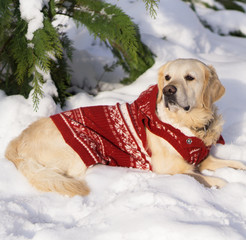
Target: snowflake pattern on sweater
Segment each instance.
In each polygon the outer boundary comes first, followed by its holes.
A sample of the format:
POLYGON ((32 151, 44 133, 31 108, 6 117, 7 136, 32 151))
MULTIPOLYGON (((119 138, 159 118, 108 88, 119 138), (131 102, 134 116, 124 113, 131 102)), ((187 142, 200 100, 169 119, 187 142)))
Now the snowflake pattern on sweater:
POLYGON ((138 137, 133 126, 129 126, 125 121, 129 122, 127 110, 127 105, 122 105, 118 104, 114 106, 100 106, 80 108, 64 112, 63 113, 51 116, 51 118, 62 134, 64 139, 79 155, 83 160, 87 167, 100 163, 105 165, 131 167, 146 170, 151 170, 150 156, 145 149, 142 142, 138 137), (123 112, 123 107, 126 110, 123 112))

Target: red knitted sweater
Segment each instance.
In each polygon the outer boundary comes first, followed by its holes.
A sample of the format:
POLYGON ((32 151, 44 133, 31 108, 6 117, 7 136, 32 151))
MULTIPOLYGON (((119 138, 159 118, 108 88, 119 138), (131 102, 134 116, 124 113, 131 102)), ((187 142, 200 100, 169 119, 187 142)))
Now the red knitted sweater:
POLYGON ((112 166, 117 166, 132 167, 147 170, 151 170, 151 153, 147 151, 146 133, 145 128, 147 128, 153 133, 163 138, 173 146, 188 163, 197 165, 206 158, 210 150, 210 146, 205 146, 202 140, 196 137, 190 137, 185 135, 179 130, 166 123, 161 122, 158 118, 155 112, 156 108, 156 100, 158 92, 158 88, 155 84, 145 91, 131 104, 117 104, 113 106, 101 106, 85 107, 72 110, 51 116, 51 118, 61 133, 64 139, 78 154, 85 163, 87 167, 99 163, 112 166))

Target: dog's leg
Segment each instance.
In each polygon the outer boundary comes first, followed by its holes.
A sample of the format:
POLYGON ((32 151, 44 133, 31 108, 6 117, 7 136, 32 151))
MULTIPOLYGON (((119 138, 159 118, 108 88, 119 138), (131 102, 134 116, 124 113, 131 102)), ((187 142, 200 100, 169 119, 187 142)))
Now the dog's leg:
POLYGON ((228 183, 224 180, 216 177, 205 176, 199 173, 198 173, 192 172, 194 173, 185 173, 185 174, 193 177, 194 178, 200 183, 206 187, 210 187, 215 186, 219 188, 220 188, 226 185, 228 183))
POLYGON ((239 169, 246 170, 246 166, 242 163, 237 161, 230 160, 226 160, 218 159, 210 155, 200 164, 199 169, 200 171, 205 170, 205 169, 214 171, 215 170, 219 168, 228 167, 236 169, 239 169))

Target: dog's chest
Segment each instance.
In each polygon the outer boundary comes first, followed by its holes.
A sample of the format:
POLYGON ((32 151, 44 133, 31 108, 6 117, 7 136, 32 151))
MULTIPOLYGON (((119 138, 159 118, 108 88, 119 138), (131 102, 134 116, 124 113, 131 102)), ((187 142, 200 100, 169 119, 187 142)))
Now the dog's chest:
POLYGON ((165 107, 163 101, 157 104, 157 114, 159 118, 161 121, 170 125, 177 129, 178 129, 184 134, 188 136, 192 136, 190 137, 196 136, 193 133, 188 127, 182 126, 178 123, 174 122, 173 120, 168 117, 164 110, 165 107))

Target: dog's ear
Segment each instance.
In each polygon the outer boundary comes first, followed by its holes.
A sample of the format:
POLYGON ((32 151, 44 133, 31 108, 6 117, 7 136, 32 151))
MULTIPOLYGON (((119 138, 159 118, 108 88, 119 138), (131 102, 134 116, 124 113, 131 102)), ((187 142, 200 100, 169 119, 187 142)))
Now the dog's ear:
POLYGON ((203 104, 205 107, 206 108, 210 109, 213 103, 218 100, 223 96, 225 92, 225 88, 224 87, 221 83, 216 72, 216 71, 213 66, 208 66, 206 67, 205 68, 205 82, 202 96, 203 98, 203 104))
POLYGON ((159 70, 158 75, 158 90, 157 103, 159 103, 162 99, 163 94, 164 82, 164 71, 168 63, 166 63, 166 64, 162 66, 159 70))

